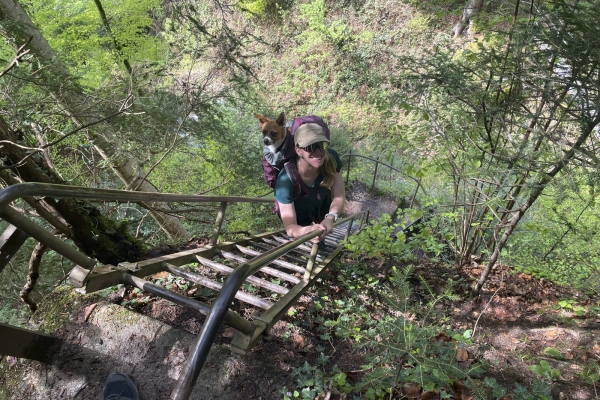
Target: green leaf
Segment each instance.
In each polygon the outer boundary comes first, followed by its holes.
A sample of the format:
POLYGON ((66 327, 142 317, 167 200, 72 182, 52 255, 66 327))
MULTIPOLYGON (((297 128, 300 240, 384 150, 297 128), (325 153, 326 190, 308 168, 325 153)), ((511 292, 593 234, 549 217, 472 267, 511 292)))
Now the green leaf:
POLYGON ((543 352, 545 354, 553 357, 559 359, 563 359, 564 357, 561 352, 557 349, 552 347, 546 347, 543 352))

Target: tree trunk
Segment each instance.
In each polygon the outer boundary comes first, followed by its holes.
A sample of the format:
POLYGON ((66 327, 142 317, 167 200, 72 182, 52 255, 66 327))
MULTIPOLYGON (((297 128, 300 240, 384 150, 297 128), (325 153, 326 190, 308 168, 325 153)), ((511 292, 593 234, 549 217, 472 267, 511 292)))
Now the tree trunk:
POLYGON ((501 252, 513 231, 525 213, 535 202, 555 176, 566 167, 588 139, 600 121, 600 116, 586 125, 574 145, 568 150, 563 158, 553 166, 552 170, 547 174, 535 185, 533 185, 534 188, 524 204, 517 210, 514 216, 510 219, 502 236, 498 242, 482 274, 473 291, 475 295, 479 294, 488 276, 499 257, 501 252))
MULTIPOLYGON (((96 121, 106 119, 110 114, 99 109, 97 105, 93 104, 67 68, 61 61, 39 30, 33 23, 20 4, 13 0, 0 0, 0 22, 6 34, 11 35, 15 39, 17 46, 26 42, 31 39, 29 46, 31 52, 43 66, 38 72, 39 76, 45 83, 45 87, 50 93, 64 108, 73 121, 79 126, 93 125, 96 121)), ((135 158, 113 157, 118 153, 119 141, 108 123, 104 122, 100 134, 92 132, 91 139, 103 158, 110 162, 111 167, 123 182, 126 188, 146 192, 155 192, 159 191, 150 182, 140 177, 140 164, 135 158)), ((153 202, 146 205, 154 219, 168 236, 175 241, 188 238, 188 232, 178 218, 167 214, 170 210, 169 204, 153 202)))
POLYGON ((469 0, 468 4, 465 7, 461 19, 454 27, 452 31, 454 38, 460 36, 463 32, 469 25, 471 21, 471 17, 482 9, 484 1, 482 0, 469 0))
MULTIPOLYGON (((131 261, 140 256, 143 249, 140 244, 128 233, 126 224, 115 222, 101 215, 100 211, 87 203, 73 199, 64 198, 57 201, 52 198, 44 198, 40 200, 28 199, 30 203, 38 203, 37 210, 62 233, 74 242, 76 246, 89 256, 97 259, 104 264, 116 264, 125 260, 131 261), (43 213, 50 214, 54 216, 48 219, 43 213)), ((35 182, 61 184, 66 183, 46 165, 42 156, 26 158, 25 150, 16 145, 16 136, 0 116, 0 138, 1 142, 0 153, 14 172, 23 182, 35 182)), ((2 176, 6 177, 7 183, 15 183, 16 179, 10 177, 7 166, 3 166, 2 176)))

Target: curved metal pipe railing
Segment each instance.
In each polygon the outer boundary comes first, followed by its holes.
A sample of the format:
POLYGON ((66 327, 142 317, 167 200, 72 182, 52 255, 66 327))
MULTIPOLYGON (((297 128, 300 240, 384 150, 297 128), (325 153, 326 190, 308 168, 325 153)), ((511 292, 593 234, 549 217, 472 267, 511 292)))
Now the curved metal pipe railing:
MULTIPOLYGON (((92 188, 42 183, 19 183, 0 190, 0 217, 38 241, 45 244, 77 265, 87 271, 91 270, 96 262, 43 228, 33 221, 17 212, 8 205, 13 201, 23 197, 40 196, 94 200, 102 200, 112 202, 184 202, 197 203, 220 202, 220 206, 211 241, 211 246, 216 243, 224 217, 225 210, 228 203, 244 202, 257 203, 273 203, 273 199, 263 198, 232 196, 210 196, 147 192, 134 192, 125 190, 92 188)), ((75 271, 70 277, 72 285, 81 286, 87 274, 82 271, 75 271)))
MULTIPOLYGON (((427 193, 425 189, 422 185, 420 180, 412 176, 407 174, 400 170, 384 162, 374 158, 367 156, 356 154, 350 153, 352 152, 341 155, 339 158, 348 157, 348 167, 346 181, 346 185, 348 182, 350 167, 350 157, 357 157, 366 159, 376 162, 376 168, 380 164, 385 166, 399 173, 416 182, 417 186, 411 200, 410 206, 412 207, 416 198, 419 188, 421 188, 424 194, 427 195, 427 193)), ((377 168, 373 178, 373 184, 375 181, 377 172, 377 168)))
POLYGON ((62 197, 95 200, 118 201, 127 201, 138 202, 143 201, 172 202, 241 202, 264 203, 274 202, 272 199, 232 196, 217 196, 187 195, 168 193, 142 192, 134 192, 125 190, 92 188, 54 184, 36 183, 19 183, 0 190, 0 209, 17 199, 30 196, 39 196, 62 197))
MULTIPOLYGON (((264 265, 274 260, 303 243, 321 234, 321 229, 304 235, 292 241, 274 248, 238 266, 228 278, 213 304, 210 312, 202 327, 201 331, 195 340, 179 379, 171 393, 170 400, 187 400, 189 397, 222 323, 231 303, 242 284, 249 276, 256 272, 264 265)), ((366 212, 362 212, 339 220, 333 225, 336 226, 347 221, 352 221, 366 212)))

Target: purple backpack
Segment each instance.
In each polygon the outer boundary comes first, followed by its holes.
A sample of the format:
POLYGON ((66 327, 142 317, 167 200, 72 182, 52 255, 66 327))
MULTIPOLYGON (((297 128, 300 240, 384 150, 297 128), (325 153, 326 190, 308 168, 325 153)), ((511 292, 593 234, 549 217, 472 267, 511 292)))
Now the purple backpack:
MULTIPOLYGON (((327 138, 330 139, 330 132, 328 126, 320 117, 312 115, 298 117, 293 120, 286 123, 286 134, 285 153, 281 159, 276 165, 272 165, 262 156, 262 162, 264 177, 265 181, 269 187, 274 188, 276 183, 277 176, 286 163, 294 159, 296 155, 294 148, 294 139, 293 137, 298 127, 306 123, 316 123, 322 127, 327 138)), ((296 185, 294 185, 294 198, 297 198, 296 185)), ((295 177, 290 176, 292 183, 296 181, 295 177)), ((297 174, 295 167, 293 170, 297 174)))

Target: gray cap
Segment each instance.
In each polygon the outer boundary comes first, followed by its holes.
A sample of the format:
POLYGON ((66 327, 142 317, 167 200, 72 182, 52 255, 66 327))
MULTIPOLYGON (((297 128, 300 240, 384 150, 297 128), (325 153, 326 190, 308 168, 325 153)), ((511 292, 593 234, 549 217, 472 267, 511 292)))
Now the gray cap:
POLYGON ((294 145, 301 147, 306 147, 312 144, 320 142, 325 142, 329 143, 330 141, 325 135, 322 127, 315 123, 306 123, 297 128, 294 134, 294 145))

